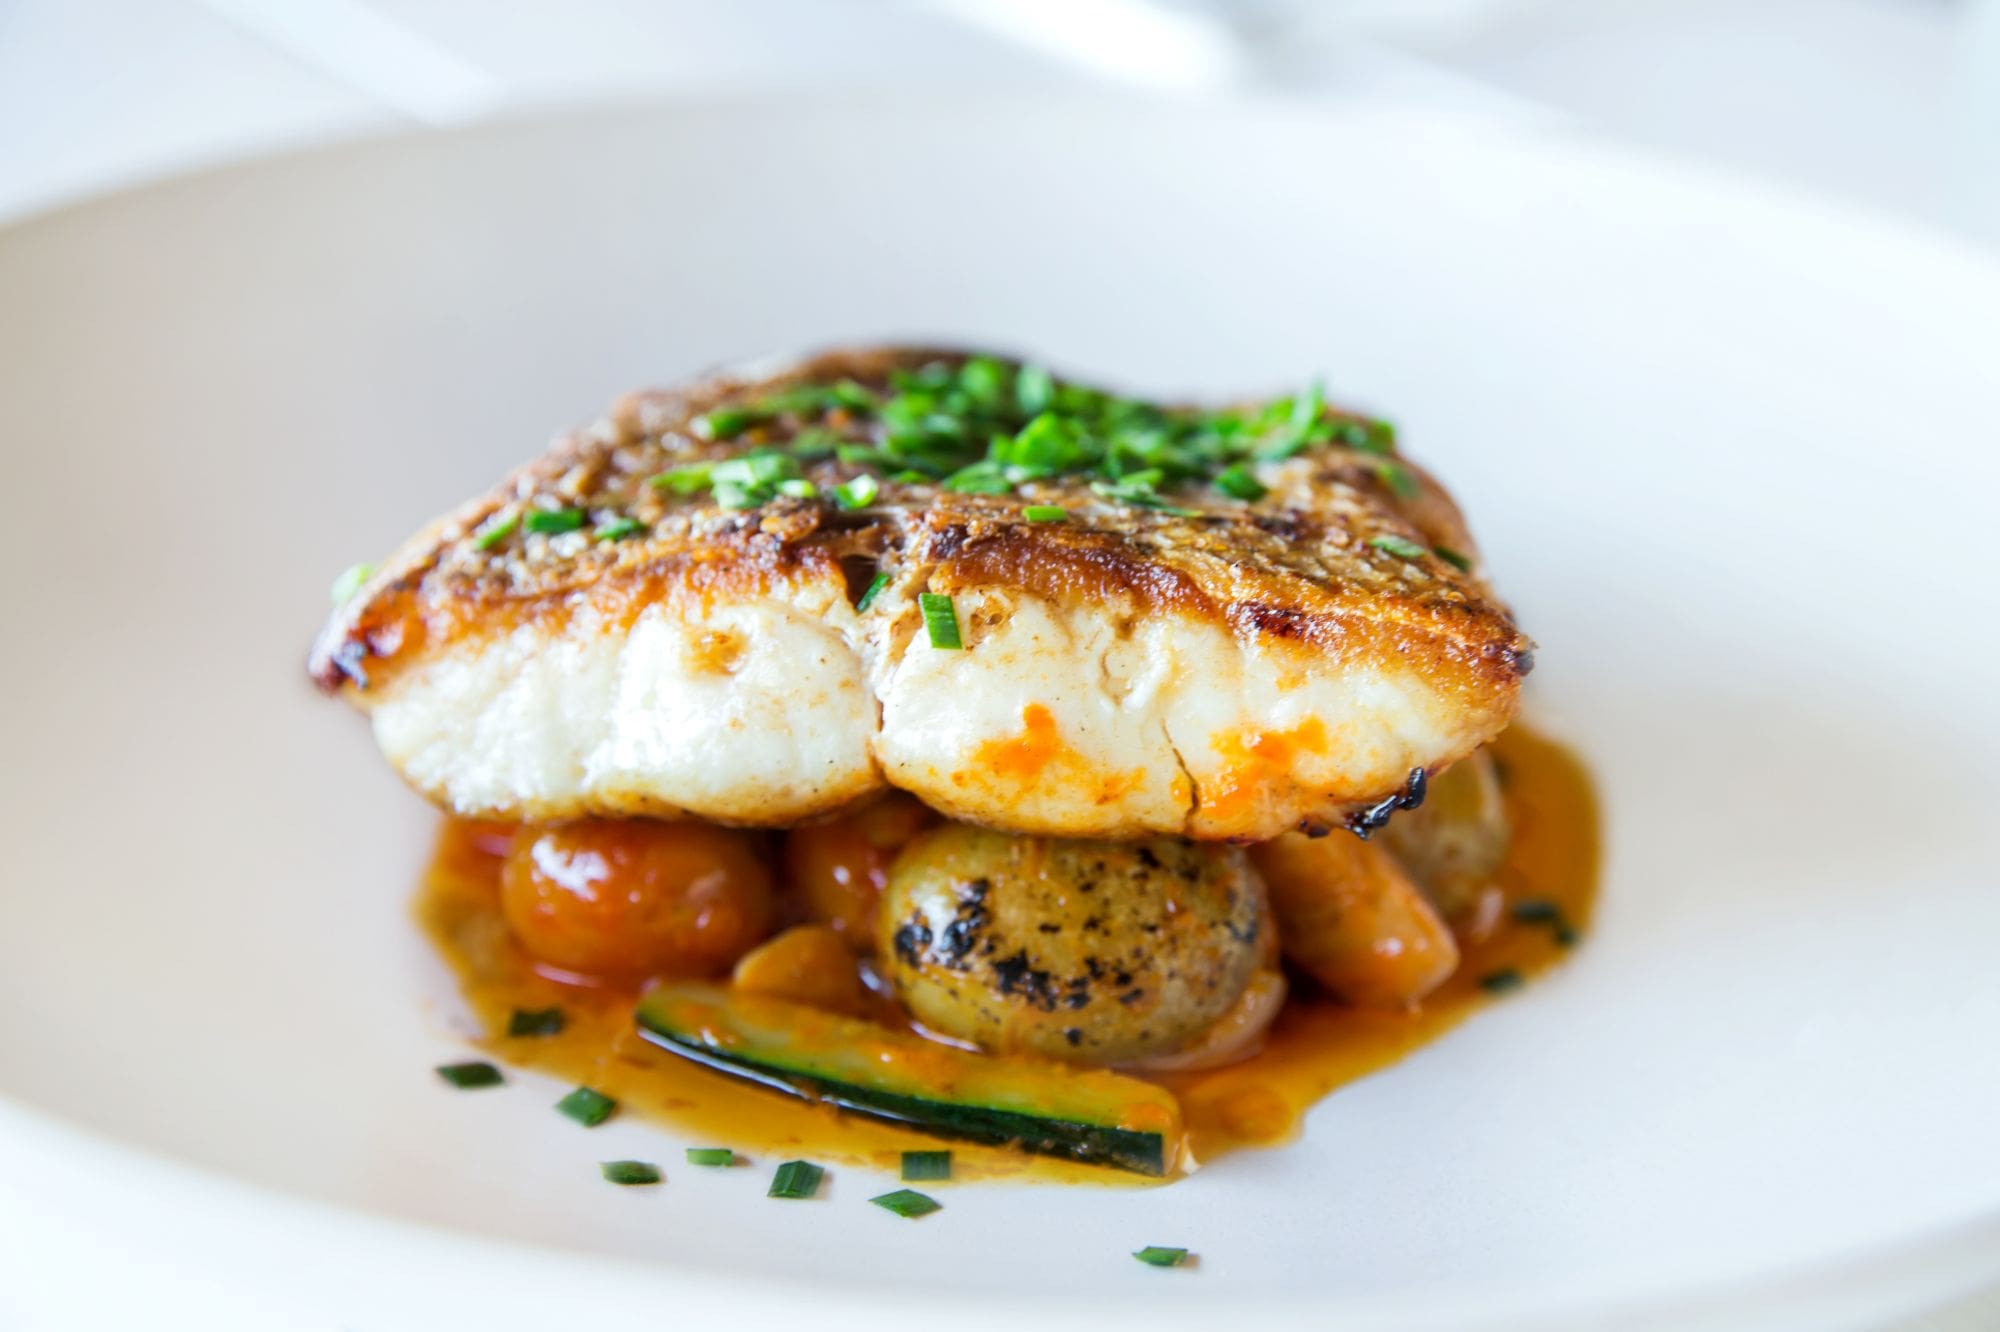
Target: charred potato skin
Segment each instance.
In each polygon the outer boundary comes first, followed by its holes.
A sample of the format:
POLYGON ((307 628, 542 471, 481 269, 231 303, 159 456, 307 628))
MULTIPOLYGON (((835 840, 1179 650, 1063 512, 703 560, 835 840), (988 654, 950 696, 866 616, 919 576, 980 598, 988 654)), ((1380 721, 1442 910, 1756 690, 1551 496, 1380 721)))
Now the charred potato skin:
POLYGON ((933 1031, 998 1052, 1030 1051, 1080 1064, 1116 1064, 1180 1049, 1220 1018, 1238 1000, 1263 956, 1269 928, 1263 885, 1238 849, 1169 839, 1127 843, 1024 837, 951 824, 914 839, 893 866, 879 924, 880 955, 900 999, 919 1022, 933 1031))

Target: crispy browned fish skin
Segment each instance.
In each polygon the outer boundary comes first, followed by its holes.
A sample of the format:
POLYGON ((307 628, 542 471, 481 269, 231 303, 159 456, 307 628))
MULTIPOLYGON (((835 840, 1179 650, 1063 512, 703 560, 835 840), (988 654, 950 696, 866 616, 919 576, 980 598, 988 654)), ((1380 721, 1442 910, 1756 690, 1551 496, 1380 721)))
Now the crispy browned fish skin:
MULTIPOLYGON (((664 493, 646 482, 670 466, 740 453, 766 439, 759 430, 722 444, 698 439, 690 424, 705 412, 791 385, 849 378, 879 386, 891 371, 960 357, 923 349, 829 352, 763 377, 719 374, 682 389, 628 394, 605 421, 572 437, 408 542, 328 624, 311 653, 312 678, 372 711, 441 660, 525 630, 538 641, 619 633, 662 611, 686 624, 759 598, 794 606, 860 641, 851 604, 879 568, 893 575, 861 672, 879 697, 916 631, 909 606, 917 589, 955 595, 973 659, 985 638, 1032 654, 1047 650, 1047 633, 1023 650, 1008 627, 1054 608, 1057 636, 1103 631, 1093 651, 1167 627, 1208 643, 1226 637, 1255 669, 1233 680, 1238 690, 1310 699, 1349 674, 1373 690, 1385 679, 1423 704, 1421 724, 1385 738, 1378 718, 1352 725, 1339 706, 1301 713, 1249 699, 1237 721, 1203 712, 1200 755, 1169 721, 1148 762, 1121 773, 1122 741, 1072 735, 1061 707, 1037 718, 1032 692, 1005 705, 1021 714, 1011 729, 937 753, 897 745, 882 729, 910 711, 890 696, 858 767, 694 799, 638 769, 556 792, 508 791, 503 779, 454 790, 434 753, 421 764, 391 755, 425 793, 464 812, 539 819, 590 813, 690 814, 742 823, 793 823, 899 784, 952 815, 1021 831, 1107 837, 1163 832, 1250 840, 1340 821, 1403 790, 1411 767, 1441 768, 1498 733, 1511 717, 1532 650, 1477 568, 1466 574, 1435 555, 1410 560, 1368 544, 1377 535, 1473 553, 1457 508, 1425 473, 1403 461, 1422 491, 1399 500, 1372 455, 1329 445, 1265 471, 1270 494, 1248 505, 1193 486, 1172 499, 1200 516, 1180 517, 1098 499, 1083 480, 1029 483, 1015 496, 968 495, 886 481, 870 508, 849 514, 824 501, 785 499, 742 513, 664 493), (633 515, 650 530, 625 541, 528 537, 481 552, 471 537, 484 522, 536 501, 633 515), (1027 524, 1019 515, 1025 503, 1064 505, 1072 522, 1027 524)), ((830 460, 805 466, 822 491, 860 470, 830 460)), ((1184 712, 1208 706, 1185 679, 1161 685, 1184 712)), ((850 682, 829 674, 828 716, 852 705, 850 682)), ((723 674, 745 645, 730 631, 714 647, 723 674)), ((1173 670, 1204 669, 1196 652, 1173 670)))

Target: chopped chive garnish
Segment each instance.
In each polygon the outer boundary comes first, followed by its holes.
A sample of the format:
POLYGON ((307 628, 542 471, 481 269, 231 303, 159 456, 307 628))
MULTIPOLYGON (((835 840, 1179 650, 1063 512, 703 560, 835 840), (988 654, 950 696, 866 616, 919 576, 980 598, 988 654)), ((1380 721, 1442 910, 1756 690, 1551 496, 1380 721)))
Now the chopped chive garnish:
POLYGON ((885 572, 878 572, 871 581, 856 604, 856 612, 861 613, 867 612, 890 582, 890 576, 885 572))
POLYGON ((1021 366, 1016 373, 1015 388, 1016 401, 1020 411, 1031 417, 1049 409, 1055 400, 1056 386, 1052 375, 1046 368, 1031 364, 1021 366))
POLYGON ((1189 1257, 1189 1252, 1186 1248, 1154 1246, 1148 1246, 1133 1253, 1133 1257, 1145 1264, 1157 1267, 1174 1267, 1184 1265, 1189 1257))
POLYGON ((565 1025, 565 1013, 558 1007, 535 1010, 513 1010, 510 1016, 507 1035, 514 1038, 552 1036, 561 1032, 565 1025))
POLYGON ((490 551, 501 543, 516 530, 520 522, 519 513, 510 514, 499 520, 490 522, 481 530, 474 541, 475 548, 481 551, 490 551))
POLYGON ((1390 534, 1377 536, 1369 539, 1369 545, 1404 559, 1418 559, 1427 553, 1425 547, 1402 537, 1390 534))
POLYGON ((800 1159, 783 1163, 777 1169, 766 1196, 783 1199, 810 1199, 816 1194, 824 1175, 823 1167, 800 1159))
POLYGON ((841 509, 861 509, 874 502, 880 491, 880 482, 871 474, 864 473, 834 488, 834 496, 841 509))
POLYGON ((1524 924, 1538 924, 1548 926, 1555 941, 1563 947, 1572 947, 1580 940, 1580 932, 1569 922, 1559 903, 1544 899, 1529 899, 1514 904, 1510 911, 1511 919, 1524 924))
POLYGON ((942 1204, 927 1195, 908 1189, 901 1189, 869 1199, 872 1203, 907 1219, 918 1218, 941 1210, 942 1204))
POLYGON ((356 595, 374 571, 374 565, 366 563, 358 563, 344 570, 333 583, 330 589, 331 602, 336 606, 342 605, 356 595))
POLYGON ((1466 555, 1448 547, 1442 546, 1434 546, 1431 551, 1440 559, 1462 572, 1469 572, 1472 567, 1472 560, 1466 555))
POLYGON ((1026 522, 1035 523, 1062 522, 1067 520, 1068 516, 1067 510, 1059 506, 1051 505, 1026 505, 1022 510, 1022 517, 1026 522))
POLYGON ((596 540, 614 542, 645 531, 647 525, 629 517, 621 517, 599 525, 593 533, 596 540))
POLYGON ((925 1181, 950 1179, 952 1174, 952 1153, 947 1150, 919 1150, 901 1152, 901 1178, 905 1181, 925 1181))
POLYGON ((610 1118, 617 1108, 617 1101, 587 1086, 579 1086, 560 1100, 555 1107, 560 1113, 586 1127, 596 1127, 610 1118))
POLYGON ((743 409, 721 408, 710 412, 694 421, 693 426, 694 432, 700 437, 713 440, 729 440, 741 434, 761 418, 758 413, 743 409))
POLYGON ((683 496, 698 493, 710 487, 712 463, 697 463, 671 469, 650 478, 649 484, 655 488, 668 490, 683 496))
POLYGON ((726 1148, 688 1148, 685 1153, 688 1164, 707 1167, 726 1167, 734 1164, 735 1156, 733 1150, 726 1148))
POLYGON ((952 598, 942 594, 922 593, 919 597, 919 606, 924 619, 930 645, 935 649, 962 650, 963 644, 952 598))
MULTIPOLYGON (((726 442, 753 432, 773 438, 736 456, 682 464, 651 478, 651 485, 685 496, 708 495, 721 510, 751 510, 779 498, 814 499, 827 495, 845 510, 875 505, 886 481, 971 494, 1008 495, 1029 483, 1067 478, 1110 500, 1170 516, 1199 517, 1202 511, 1174 503, 1175 497, 1209 484, 1232 498, 1253 502, 1268 492, 1250 464, 1293 457, 1309 449, 1340 447, 1375 454, 1384 484, 1407 498, 1418 491, 1414 475, 1392 460, 1396 435, 1389 423, 1330 410, 1322 383, 1265 404, 1206 410, 1170 407, 1059 380, 1043 367, 978 356, 890 370, 879 386, 848 380, 795 384, 711 410, 689 426, 700 438, 726 442), (830 458, 858 471, 839 486, 816 486, 799 471, 800 461, 830 458)), ((1028 505, 1022 511, 1027 522, 1061 522, 1054 505, 1028 505)))
POLYGON ((1212 484, 1224 493, 1240 500, 1253 501, 1263 497, 1268 491, 1244 463, 1235 463, 1216 475, 1212 484))
POLYGON ((1491 994, 1501 994, 1521 988, 1525 983, 1525 978, 1519 970, 1511 967, 1488 973, 1480 978, 1478 983, 1483 990, 1491 994))
POLYGON ((1400 464, 1387 460, 1375 463, 1373 470, 1378 479, 1397 497, 1403 499, 1415 499, 1421 494, 1421 487, 1408 469, 1400 464))
POLYGON ((501 1073, 493 1064, 483 1061, 461 1063, 439 1066, 434 1071, 446 1082, 457 1089, 475 1089, 501 1085, 503 1081, 501 1073))
POLYGON ((527 529, 532 532, 546 534, 560 534, 574 531, 584 526, 585 514, 581 510, 573 508, 555 510, 533 509, 526 514, 525 522, 527 529))
POLYGON ((623 1186, 646 1185, 658 1184, 663 1179, 659 1167, 651 1163, 632 1160, 600 1162, 601 1176, 608 1182, 623 1186))

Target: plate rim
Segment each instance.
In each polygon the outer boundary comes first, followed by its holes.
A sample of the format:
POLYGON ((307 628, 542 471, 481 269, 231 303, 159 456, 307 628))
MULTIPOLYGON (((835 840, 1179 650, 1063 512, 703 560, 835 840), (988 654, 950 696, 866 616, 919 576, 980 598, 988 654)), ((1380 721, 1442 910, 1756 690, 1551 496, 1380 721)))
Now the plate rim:
MULTIPOLYGON (((407 142, 499 137, 556 126, 644 117, 920 112, 928 106, 1046 109, 1053 101, 1075 111, 1146 108, 1184 114, 1192 110, 1378 123, 1398 133, 1454 136, 1641 178, 1663 191, 1781 215, 1786 222, 1894 259, 1890 272, 1927 264, 2000 290, 2000 256, 1949 230, 1735 169, 1605 138, 1571 122, 1496 124, 1463 113, 1362 100, 1329 102, 1294 93, 1204 94, 1079 87, 1057 91, 807 90, 617 97, 550 107, 521 107, 459 126, 368 126, 299 145, 264 148, 182 169, 126 176, 0 219, 0 248, 29 233, 159 192, 202 189, 269 170, 390 149, 407 142)), ((740 1315, 748 1298, 785 1309, 810 1299, 832 1317, 871 1317, 882 1297, 871 1292, 784 1278, 752 1290, 735 1277, 710 1275, 667 1259, 638 1259, 529 1243, 383 1214, 284 1190, 137 1145, 0 1092, 0 1162, 13 1162, 5 1182, 39 1181, 36 1193, 93 1226, 107 1226, 102 1209, 80 1209, 63 1199, 57 1175, 144 1180, 168 1211, 168 1192, 207 1194, 229 1208, 202 1219, 205 1228, 245 1233, 282 1231, 288 1221, 342 1234, 358 1250, 424 1249, 435 1258, 455 1250, 489 1268, 615 1280, 620 1289, 671 1287, 683 1301, 692 1294, 740 1315), (35 1159, 37 1144, 71 1163, 54 1169, 35 1159)), ((1467 1323, 1463 1292, 1446 1300, 1406 1293, 1350 1299, 1339 1312, 1355 1326, 1500 1328, 1530 1317, 1539 1326, 1589 1326, 1605 1320, 1795 1317, 1922 1285, 1929 1303, 1942 1303, 2000 1278, 2000 1199, 1976 1214, 1930 1230, 1691 1285, 1636 1285, 1569 1298, 1541 1287, 1492 1287, 1495 1304, 1467 1323)), ((1011 1321, 1030 1311, 1052 1326, 1162 1325, 1156 1304, 1121 1307, 1115 1296, 1082 1297, 1017 1297, 994 1307, 1011 1321)), ((1303 1326, 1320 1326, 1326 1312, 1297 1299, 1276 1298, 1237 1308, 1303 1326)), ((1198 1298, 1168 1320, 1202 1326, 1208 1303, 1198 1298)), ((956 1304, 939 1313, 963 1325, 968 1311, 956 1304)))

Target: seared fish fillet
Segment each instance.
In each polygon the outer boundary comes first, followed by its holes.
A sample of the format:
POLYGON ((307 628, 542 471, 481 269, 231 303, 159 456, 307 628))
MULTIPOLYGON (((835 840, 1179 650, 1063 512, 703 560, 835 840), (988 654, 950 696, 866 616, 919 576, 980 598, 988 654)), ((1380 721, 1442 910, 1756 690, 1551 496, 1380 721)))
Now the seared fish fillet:
POLYGON ((862 405, 895 374, 955 372, 962 355, 881 348, 826 354, 773 372, 722 374, 677 390, 637 393, 478 500, 419 532, 334 613, 311 654, 313 679, 367 711, 384 754, 416 789, 459 814, 542 821, 589 814, 689 816, 748 826, 796 824, 899 786, 947 815, 1007 830, 1060 836, 1267 839, 1292 828, 1371 827, 1422 796, 1424 776, 1473 751, 1509 723, 1532 648, 1492 593, 1457 508, 1425 473, 1359 435, 1360 419, 1308 403, 1315 420, 1353 427, 1287 456, 1249 463, 1248 501, 1196 481, 1133 498, 1074 474, 1024 482, 1011 493, 964 493, 908 472, 831 497, 832 487, 886 469, 822 455, 844 428, 865 434, 864 414, 833 403, 810 422, 768 405, 801 386, 839 384, 862 405), (673 484, 708 462, 792 444, 806 459, 766 502, 673 484), (918 597, 947 597, 963 647, 934 643, 918 597))

